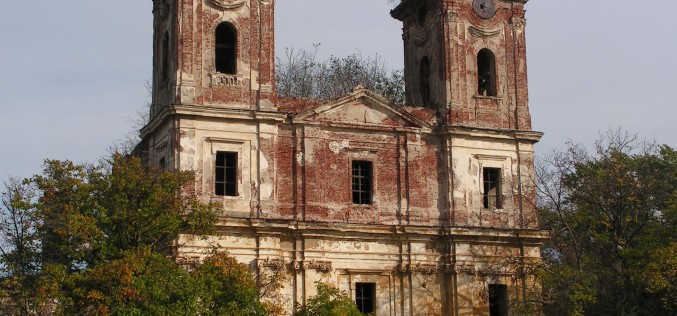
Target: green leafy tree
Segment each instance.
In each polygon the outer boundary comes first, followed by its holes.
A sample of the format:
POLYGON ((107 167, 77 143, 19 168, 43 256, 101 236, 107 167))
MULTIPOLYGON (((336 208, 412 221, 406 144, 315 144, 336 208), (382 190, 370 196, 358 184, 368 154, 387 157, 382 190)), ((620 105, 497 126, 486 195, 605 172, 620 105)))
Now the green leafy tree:
POLYGON ((248 267, 223 253, 217 253, 209 258, 193 272, 194 278, 198 281, 200 288, 200 315, 221 315, 248 316, 267 315, 267 311, 264 305, 260 303, 258 299, 259 293, 256 283, 252 277, 248 267))
POLYGON ((2 196, 2 208, 0 212, 0 231, 2 239, 0 262, 1 273, 0 290, 12 303, 3 305, 2 314, 18 315, 266 315, 266 309, 258 300, 259 292, 248 268, 223 254, 216 254, 190 272, 173 259, 173 244, 182 231, 201 235, 213 232, 216 217, 214 206, 200 204, 192 190, 194 179, 192 173, 170 171, 146 166, 140 158, 119 154, 115 154, 95 165, 75 164, 68 161, 46 160, 43 172, 29 179, 8 181, 2 196))
POLYGON ((24 290, 38 288, 41 282, 40 273, 41 267, 38 259, 40 252, 41 243, 36 233, 36 225, 38 221, 36 210, 32 207, 32 202, 36 195, 35 189, 30 182, 12 178, 5 183, 5 188, 2 194, 2 205, 0 217, 0 271, 2 278, 0 282, 0 295, 11 300, 0 308, 0 312, 7 314, 13 311, 8 306, 12 306, 20 315, 27 315, 33 311, 40 311, 40 307, 49 301, 49 295, 24 290))
POLYGON ((589 154, 580 146, 569 146, 567 151, 553 154, 537 170, 540 182, 538 186, 542 223, 550 232, 552 238, 543 253, 548 265, 543 278, 547 296, 552 304, 546 304, 545 310, 554 315, 580 315, 584 314, 607 315, 645 315, 670 314, 675 311, 675 300, 669 300, 675 292, 675 280, 673 255, 675 238, 674 207, 673 199, 677 185, 677 157, 673 148, 640 141, 635 137, 618 131, 608 133, 604 139, 596 144, 594 154, 589 154))
POLYGON ((119 258, 123 252, 139 250, 148 247, 154 251, 170 255, 170 243, 177 238, 180 232, 188 230, 200 233, 207 233, 215 219, 214 211, 207 205, 199 204, 195 195, 182 188, 192 186, 194 179, 191 172, 176 172, 145 166, 140 158, 116 154, 96 166, 78 165, 68 161, 46 161, 44 172, 31 180, 41 194, 34 206, 42 220, 36 228, 42 241, 43 258, 46 262, 63 265, 73 272, 100 262, 119 258))
POLYGON ((294 314, 296 316, 361 316, 362 314, 357 308, 354 301, 347 295, 336 288, 321 282, 316 282, 317 295, 312 297, 307 300, 306 305, 294 314))
POLYGON ((72 274, 63 285, 64 295, 61 297, 58 312, 67 315, 198 315, 198 284, 186 271, 169 258, 154 252, 147 248, 142 250, 125 252, 120 258, 109 262, 102 262, 96 266, 79 273, 72 274))

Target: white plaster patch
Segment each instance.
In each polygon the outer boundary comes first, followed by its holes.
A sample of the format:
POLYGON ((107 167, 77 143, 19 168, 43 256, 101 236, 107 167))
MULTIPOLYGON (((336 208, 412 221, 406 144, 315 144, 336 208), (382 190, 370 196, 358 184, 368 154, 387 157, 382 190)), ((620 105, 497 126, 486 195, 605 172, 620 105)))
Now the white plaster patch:
POLYGON ((271 184, 263 184, 261 185, 260 186, 261 194, 261 198, 266 199, 272 197, 273 187, 271 184))
POLYGON ((263 154, 259 155, 260 163, 260 167, 262 171, 265 170, 267 170, 269 166, 269 164, 267 160, 263 154))

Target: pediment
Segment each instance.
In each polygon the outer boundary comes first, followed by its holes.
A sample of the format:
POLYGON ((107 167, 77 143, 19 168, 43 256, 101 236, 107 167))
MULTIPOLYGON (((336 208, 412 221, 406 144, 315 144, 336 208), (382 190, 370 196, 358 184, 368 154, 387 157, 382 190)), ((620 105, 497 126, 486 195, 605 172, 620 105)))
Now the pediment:
POLYGON ((342 125, 365 126, 400 127, 404 128, 409 127, 416 128, 427 127, 427 124, 404 110, 390 104, 387 99, 358 85, 353 92, 341 98, 321 105, 303 112, 295 116, 295 121, 315 122, 319 123, 323 122, 342 125))

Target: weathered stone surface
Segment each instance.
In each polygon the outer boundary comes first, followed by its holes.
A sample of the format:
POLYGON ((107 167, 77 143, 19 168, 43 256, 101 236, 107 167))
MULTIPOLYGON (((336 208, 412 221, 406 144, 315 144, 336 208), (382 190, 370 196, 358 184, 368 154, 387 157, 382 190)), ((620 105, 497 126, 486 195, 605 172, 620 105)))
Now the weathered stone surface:
POLYGON ((284 285, 275 297, 290 313, 295 303, 303 304, 314 293, 316 280, 331 283, 354 297, 357 283, 373 283, 376 315, 489 315, 488 284, 506 284, 511 305, 525 299, 521 289, 535 285, 523 272, 538 262, 544 233, 539 231, 533 201, 533 146, 542 134, 531 131, 527 94, 523 1, 492 0, 497 12, 490 18, 481 18, 473 12, 472 0, 405 0, 391 14, 404 22, 405 73, 408 105, 401 107, 360 87, 345 97, 327 102, 307 100, 277 100, 273 88, 274 37, 272 0, 155 0, 155 49, 153 103, 150 123, 141 131, 151 162, 165 161, 168 168, 197 171, 195 189, 203 201, 223 204, 217 234, 205 240, 186 234, 176 241, 177 254, 184 260, 200 260, 216 247, 249 264, 255 273, 283 272, 284 285), (224 20, 237 27, 237 74, 220 74, 214 70, 214 29, 224 20), (237 153, 236 196, 215 195, 215 156, 218 151, 237 153), (496 96, 477 95, 478 75, 477 57, 480 49, 491 49, 495 56, 496 96), (352 161, 368 161, 372 164, 371 203, 353 204, 352 161), (485 207, 487 180, 483 169, 497 170, 500 207, 485 207), (430 59, 430 102, 423 104, 419 66, 422 56, 430 59), (161 44, 165 33, 169 35, 169 62, 163 65, 161 44), (161 78, 162 67, 169 67, 169 77, 161 78))

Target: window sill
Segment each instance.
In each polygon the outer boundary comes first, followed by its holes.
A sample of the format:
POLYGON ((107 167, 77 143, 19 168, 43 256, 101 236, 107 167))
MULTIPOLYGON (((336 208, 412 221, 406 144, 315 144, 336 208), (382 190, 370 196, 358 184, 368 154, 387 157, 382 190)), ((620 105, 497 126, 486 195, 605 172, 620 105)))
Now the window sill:
POLYGON ((473 98, 478 99, 496 100, 501 100, 504 99, 500 96, 490 96, 474 95, 473 98))
POLYGON ((220 195, 212 194, 209 196, 213 199, 220 199, 229 200, 242 199, 242 195, 237 195, 233 196, 227 195, 220 195))
POLYGON ((217 72, 210 74, 210 87, 246 87, 249 83, 249 78, 244 77, 237 74, 229 74, 217 72))

